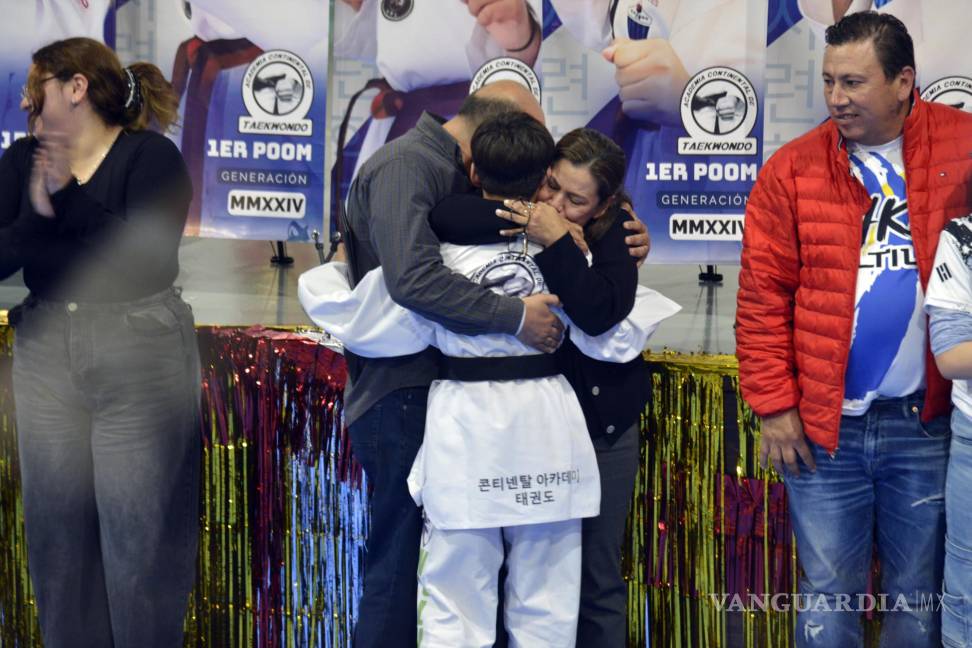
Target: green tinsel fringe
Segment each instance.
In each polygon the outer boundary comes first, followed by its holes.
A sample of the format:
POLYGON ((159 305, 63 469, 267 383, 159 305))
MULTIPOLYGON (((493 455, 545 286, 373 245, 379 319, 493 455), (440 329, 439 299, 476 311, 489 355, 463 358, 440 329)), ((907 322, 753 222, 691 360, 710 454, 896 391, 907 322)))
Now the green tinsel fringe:
MULTIPOLYGON (((680 648, 727 646, 729 622, 741 624, 744 646, 789 647, 794 625, 793 613, 746 613, 734 621, 715 606, 708 594, 726 592, 726 557, 718 517, 725 507, 724 474, 760 479, 768 490, 774 479, 754 465, 759 424, 739 398, 734 358, 678 355, 651 356, 653 401, 642 420, 642 454, 624 548, 624 562, 629 594, 629 645, 680 648), (728 375, 737 398, 739 458, 726 458, 724 381, 728 375), (658 545, 664 528, 667 543, 658 545)), ((368 532, 364 515, 338 515, 337 511, 365 510, 359 482, 349 465, 339 432, 325 448, 290 447, 298 437, 279 438, 279 501, 291 507, 312 498, 336 512, 299 529, 300 517, 280 512, 283 546, 299 548, 285 551, 276 563, 262 563, 283 573, 277 604, 269 612, 272 637, 263 636, 259 646, 301 646, 321 642, 329 646, 346 646, 361 575, 355 552, 368 532), (333 575, 308 572, 308 556, 326 551, 337 567, 333 575), (310 465, 292 462, 293 457, 305 457, 310 465), (304 473, 323 461, 326 469, 304 473), (294 475, 313 475, 302 484, 294 475), (335 488, 336 474, 347 487, 335 488)), ((186 619, 186 645, 234 648, 256 646, 258 617, 253 568, 259 561, 253 539, 254 458, 259 449, 236 429, 257 414, 247 409, 254 401, 225 399, 222 411, 210 410, 211 442, 204 455, 199 574, 186 619), (219 442, 216 426, 222 415, 227 443, 219 442)), ((20 498, 10 373, 11 330, 0 325, 0 645, 21 648, 42 647, 28 575, 20 498)), ((769 591, 771 575, 766 513, 764 506, 763 589, 769 591)), ((294 379, 293 371, 264 376, 260 399, 276 393, 277 380, 294 379)), ((243 366, 231 371, 224 366, 209 378, 226 381, 228 394, 236 388, 243 366)), ((270 413, 286 428, 294 416, 294 402, 280 402, 270 413)), ((340 417, 338 399, 329 403, 328 417, 340 417)), ((786 564, 795 583, 795 555, 786 564)), ((281 392, 295 393, 292 384, 281 392)))

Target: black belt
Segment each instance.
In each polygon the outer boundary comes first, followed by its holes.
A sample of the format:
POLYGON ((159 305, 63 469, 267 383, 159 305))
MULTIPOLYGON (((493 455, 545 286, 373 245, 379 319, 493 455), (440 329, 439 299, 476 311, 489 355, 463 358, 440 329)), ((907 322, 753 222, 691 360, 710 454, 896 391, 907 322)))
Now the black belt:
POLYGON ((551 353, 521 356, 463 358, 442 356, 439 365, 439 379, 471 382, 493 380, 499 381, 550 377, 560 373, 556 359, 551 353))

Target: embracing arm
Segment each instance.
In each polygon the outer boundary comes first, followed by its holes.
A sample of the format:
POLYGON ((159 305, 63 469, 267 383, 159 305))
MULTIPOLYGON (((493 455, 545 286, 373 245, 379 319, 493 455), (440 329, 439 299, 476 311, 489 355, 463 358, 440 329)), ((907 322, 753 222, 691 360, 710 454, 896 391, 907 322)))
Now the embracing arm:
POLYGON ((641 354, 647 345, 647 341, 662 321, 674 315, 681 309, 679 305, 658 292, 639 285, 633 309, 627 317, 604 333, 596 336, 588 335, 570 322, 569 335, 574 344, 584 355, 597 360, 621 363, 629 362, 641 354))
MULTIPOLYGON (((428 189, 430 175, 412 160, 398 157, 389 160, 370 179, 368 209, 372 242, 382 265, 389 293, 395 302, 457 333, 471 335, 486 333, 516 334, 524 311, 523 302, 519 299, 498 295, 454 273, 444 265, 439 250, 439 242, 429 224, 428 215, 433 208, 435 188, 428 189)), ((451 189, 446 187, 439 190, 443 193, 451 189)))
POLYGON ((508 224, 496 214, 496 210, 504 207, 501 202, 487 199, 475 194, 453 194, 441 200, 430 212, 429 221, 433 231, 440 242, 461 245, 473 245, 506 242, 510 239, 501 235, 500 230, 508 224))
POLYGON ((340 262, 331 262, 309 270, 298 278, 298 298, 307 315, 319 326, 342 342, 346 348, 357 355, 370 358, 408 355, 422 351, 435 339, 432 325, 422 318, 392 301, 385 286, 381 267, 370 270, 352 290, 347 275, 347 264, 340 262))
POLYGON ((630 217, 623 210, 614 209, 615 221, 601 238, 591 244, 592 263, 589 267, 586 258, 567 233, 535 257, 551 291, 559 296, 566 312, 573 324, 589 335, 598 336, 623 320, 631 311, 634 304, 638 278, 636 260, 629 255, 622 222, 630 217))

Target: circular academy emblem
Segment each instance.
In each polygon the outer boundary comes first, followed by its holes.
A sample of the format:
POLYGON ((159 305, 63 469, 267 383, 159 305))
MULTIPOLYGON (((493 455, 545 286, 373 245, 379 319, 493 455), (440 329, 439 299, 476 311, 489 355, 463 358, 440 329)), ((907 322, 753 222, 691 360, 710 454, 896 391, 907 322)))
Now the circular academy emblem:
POLYGON ((749 136, 756 124, 758 109, 758 100, 753 84, 741 73, 729 67, 713 67, 701 71, 687 83, 680 100, 680 114, 682 123, 689 137, 679 139, 680 154, 697 154, 726 153, 756 155, 756 140, 749 136))
POLYGON ((529 89, 539 103, 541 99, 541 88, 539 79, 536 73, 530 66, 516 58, 508 57, 500 57, 488 61, 478 69, 471 82, 469 92, 471 94, 482 87, 493 82, 503 80, 509 80, 517 82, 529 89))
POLYGON ((755 90, 746 77, 731 68, 716 67, 704 70, 691 79, 683 92, 681 100, 681 115, 684 127, 693 137, 708 137, 713 136, 732 137, 737 130, 743 130, 742 135, 748 135, 755 124, 757 101, 755 90))
POLYGON ((381 11, 384 18, 394 22, 403 20, 411 14, 414 6, 414 0, 381 0, 381 11))
POLYGON ((313 129, 310 120, 305 119, 311 108, 314 96, 314 79, 308 66, 299 56, 284 50, 271 50, 257 57, 246 69, 242 82, 242 93, 244 105, 249 115, 240 118, 240 131, 247 133, 275 133, 309 137, 313 129))
POLYGON ((506 251, 499 254, 481 267, 471 277, 472 281, 499 294, 515 297, 524 297, 541 292, 545 289, 545 283, 541 272, 533 258, 520 252, 506 251))
POLYGON ((960 76, 950 76, 938 80, 922 92, 921 96, 924 100, 948 105, 972 113, 972 79, 960 76))
POLYGON ((263 54, 252 62, 245 73, 243 83, 244 103, 251 116, 278 118, 293 116, 303 118, 309 110, 313 97, 313 79, 309 69, 302 59, 289 52, 281 50, 273 50, 263 54))

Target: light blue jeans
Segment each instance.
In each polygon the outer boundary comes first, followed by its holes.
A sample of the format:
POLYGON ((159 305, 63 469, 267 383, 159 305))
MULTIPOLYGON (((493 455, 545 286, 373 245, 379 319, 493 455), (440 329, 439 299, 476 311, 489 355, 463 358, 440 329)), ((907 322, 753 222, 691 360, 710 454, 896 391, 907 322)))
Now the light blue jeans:
POLYGON ((945 519, 945 490, 949 443, 949 420, 943 415, 924 425, 919 419, 924 395, 919 393, 907 397, 875 401, 865 415, 841 417, 839 448, 833 457, 816 444, 810 444, 817 468, 812 474, 801 463, 801 476, 784 476, 802 576, 800 580, 801 606, 798 612, 795 638, 797 647, 857 648, 863 645, 863 628, 858 595, 866 594, 873 553, 876 549, 881 565, 881 581, 874 584, 874 594, 886 594, 886 610, 882 617, 880 646, 917 648, 938 646, 941 642, 938 603, 943 574, 945 519), (842 607, 839 595, 850 596, 842 607))
POLYGON ((942 645, 951 648, 963 648, 972 646, 972 568, 972 420, 956 408, 952 415, 952 436, 946 488, 946 513, 947 525, 944 588, 942 611, 942 645))
POLYGON ((199 422, 200 370, 192 315, 174 289, 147 298, 126 303, 90 304, 44 301, 28 298, 16 325, 13 374, 29 569, 36 596, 42 635, 46 648, 179 648, 183 642, 183 620, 194 579, 199 520, 199 479, 201 440, 199 422))

